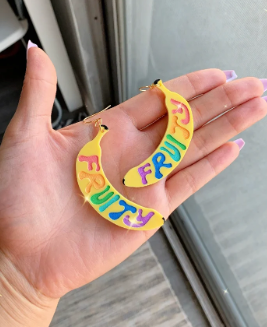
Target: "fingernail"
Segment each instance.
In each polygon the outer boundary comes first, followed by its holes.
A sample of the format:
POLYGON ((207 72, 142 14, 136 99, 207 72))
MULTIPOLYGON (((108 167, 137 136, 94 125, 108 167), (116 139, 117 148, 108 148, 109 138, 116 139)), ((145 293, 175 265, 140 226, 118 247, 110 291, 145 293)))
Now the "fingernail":
POLYGON ((260 79, 260 80, 262 83, 264 87, 264 93, 267 89, 267 79, 260 79))
POLYGON ((263 96, 262 98, 267 102, 267 96, 263 96))
POLYGON ((229 82, 237 78, 237 76, 234 70, 225 70, 224 72, 226 76, 226 82, 229 82))
POLYGON ((28 57, 28 52, 30 48, 37 47, 38 49, 38 46, 32 42, 30 41, 32 40, 29 40, 27 46, 27 55, 28 57))
POLYGON ((240 151, 245 145, 245 141, 241 138, 234 140, 233 142, 237 144, 239 148, 240 151))

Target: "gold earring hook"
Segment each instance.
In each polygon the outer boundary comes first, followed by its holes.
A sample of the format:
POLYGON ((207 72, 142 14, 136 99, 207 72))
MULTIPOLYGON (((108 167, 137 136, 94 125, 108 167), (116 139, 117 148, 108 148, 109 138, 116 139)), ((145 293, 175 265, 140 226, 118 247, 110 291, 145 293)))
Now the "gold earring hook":
POLYGON ((83 121, 85 124, 89 124, 94 123, 95 127, 97 127, 101 128, 102 122, 102 118, 100 117, 94 120, 86 121, 89 119, 90 119, 95 116, 104 111, 108 110, 111 106, 110 104, 109 106, 108 106, 99 112, 96 113, 83 119, 83 121))
POLYGON ((144 92, 150 89, 152 89, 157 85, 152 84, 151 85, 143 86, 139 88, 140 93, 141 92, 144 92))
POLYGON ((158 83, 158 82, 162 81, 160 79, 156 79, 151 85, 143 86, 139 88, 140 93, 141 92, 144 92, 148 90, 152 89, 156 87, 158 83))

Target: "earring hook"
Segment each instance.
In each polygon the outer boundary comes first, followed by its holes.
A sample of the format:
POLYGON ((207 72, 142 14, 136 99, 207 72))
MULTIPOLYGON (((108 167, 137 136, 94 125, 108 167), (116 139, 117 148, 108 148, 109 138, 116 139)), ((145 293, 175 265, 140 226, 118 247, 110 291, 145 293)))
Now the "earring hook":
POLYGON ((156 86, 154 84, 150 84, 152 85, 141 86, 139 89, 140 92, 144 92, 148 90, 152 89, 156 86))
POLYGON ((156 79, 151 85, 143 86, 139 88, 140 93, 141 92, 144 92, 150 89, 152 89, 156 87, 158 83, 158 82, 162 81, 160 79, 156 79))
POLYGON ((95 116, 102 112, 106 111, 107 110, 112 106, 110 105, 108 106, 99 112, 96 113, 83 119, 83 121, 85 124, 89 124, 94 123, 95 127, 97 127, 101 128, 102 122, 102 118, 100 117, 94 120, 87 121, 89 120, 87 119, 90 119, 95 116))

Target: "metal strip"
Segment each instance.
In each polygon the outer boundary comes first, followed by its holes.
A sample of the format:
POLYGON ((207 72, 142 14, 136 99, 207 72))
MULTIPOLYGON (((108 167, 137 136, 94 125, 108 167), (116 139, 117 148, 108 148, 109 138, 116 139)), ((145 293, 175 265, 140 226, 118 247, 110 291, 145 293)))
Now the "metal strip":
POLYGON ((121 56, 120 51, 119 32, 118 19, 118 13, 117 4, 117 0, 113 0, 112 2, 113 10, 113 20, 114 26, 113 24, 114 30, 115 42, 116 62, 118 86, 119 100, 119 102, 123 102, 122 77, 121 56))
POLYGON ((116 4, 117 16, 117 22, 118 26, 117 30, 118 36, 118 42, 120 61, 121 84, 121 98, 120 102, 126 101, 127 100, 126 87, 127 83, 126 76, 126 52, 125 37, 125 33, 126 25, 124 19, 125 19, 124 0, 115 0, 116 4))
POLYGON ((174 227, 181 237, 186 249, 187 249, 193 262, 197 269, 208 291, 208 293, 212 299, 221 316, 223 321, 227 327, 248 327, 231 295, 230 290, 228 290, 222 278, 203 243, 188 214, 184 206, 182 204, 177 210, 173 212, 171 220, 174 227))
POLYGON ((214 308, 201 282, 184 249, 179 239, 177 234, 174 229, 169 218, 166 222, 163 227, 164 232, 169 241, 170 244, 189 282, 209 322, 212 327, 217 327, 224 326, 220 318, 214 308))

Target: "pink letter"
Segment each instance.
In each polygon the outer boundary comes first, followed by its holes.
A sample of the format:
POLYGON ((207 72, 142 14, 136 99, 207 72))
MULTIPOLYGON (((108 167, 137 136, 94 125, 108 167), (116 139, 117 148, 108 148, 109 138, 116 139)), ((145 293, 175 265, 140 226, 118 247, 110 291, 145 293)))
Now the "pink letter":
POLYGON ((185 125, 189 123, 190 119, 189 111, 187 107, 182 103, 173 99, 170 99, 171 103, 177 106, 177 109, 172 110, 172 111, 173 114, 178 113, 183 113, 184 111, 185 115, 185 118, 180 121, 185 125))
POLYGON ((85 162, 84 161, 88 163, 88 171, 93 170, 92 164, 95 163, 96 167, 96 171, 99 171, 100 169, 99 163, 98 160, 98 156, 94 155, 92 156, 79 156, 78 160, 81 162, 85 162))

